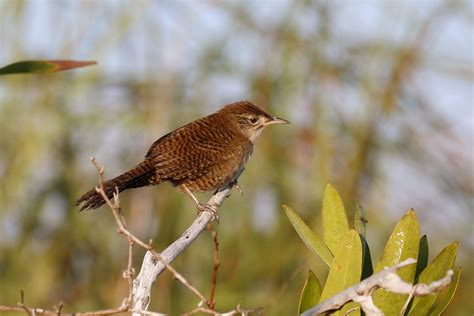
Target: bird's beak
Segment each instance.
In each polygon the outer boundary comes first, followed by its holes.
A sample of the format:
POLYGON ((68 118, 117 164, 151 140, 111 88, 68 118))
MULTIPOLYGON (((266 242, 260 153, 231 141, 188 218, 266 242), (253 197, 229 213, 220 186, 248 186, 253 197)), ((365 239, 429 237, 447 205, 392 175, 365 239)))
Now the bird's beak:
POLYGON ((280 124, 289 124, 291 123, 287 120, 281 118, 275 117, 273 117, 265 123, 265 125, 280 124))

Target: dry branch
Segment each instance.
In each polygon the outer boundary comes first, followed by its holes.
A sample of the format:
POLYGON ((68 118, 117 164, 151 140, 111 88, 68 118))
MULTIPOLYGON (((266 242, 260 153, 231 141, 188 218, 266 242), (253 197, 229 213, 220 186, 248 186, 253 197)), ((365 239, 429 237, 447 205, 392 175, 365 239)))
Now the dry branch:
MULTIPOLYGON (((194 241, 212 219, 214 215, 211 212, 203 211, 197 217, 189 228, 174 242, 159 254, 161 260, 157 260, 154 252, 149 250, 145 255, 140 272, 137 277, 133 282, 133 299, 132 308, 135 310, 147 310, 150 301, 151 289, 153 284, 158 276, 165 268, 169 269, 168 265, 187 247, 194 241)), ((222 191, 218 192, 211 197, 207 204, 213 206, 218 209, 230 192, 231 186, 222 191)), ((207 302, 201 294, 201 304, 207 302)))
MULTIPOLYGON (((104 168, 98 166, 95 158, 91 158, 91 161, 97 169, 99 174, 99 185, 95 189, 102 197, 111 210, 118 226, 118 233, 126 236, 129 242, 129 249, 128 266, 124 276, 129 279, 130 289, 129 297, 121 304, 128 310, 136 311, 132 315, 138 315, 147 310, 150 302, 151 294, 151 287, 160 273, 165 269, 169 270, 174 276, 177 279, 199 297, 200 301, 199 306, 205 303, 209 305, 205 297, 180 274, 174 268, 169 265, 181 252, 195 240, 200 233, 215 216, 215 213, 204 211, 199 213, 197 218, 184 234, 169 246, 161 253, 156 252, 151 245, 142 241, 134 235, 127 229, 124 218, 121 213, 118 189, 114 196, 114 203, 110 200, 104 190, 103 181, 104 168), (132 260, 132 248, 135 243, 141 246, 147 250, 142 264, 142 268, 137 278, 133 280, 134 271, 131 266, 132 260)), ((224 190, 213 195, 207 204, 213 206, 216 211, 230 192, 231 186, 224 190)))
POLYGON ((212 227, 212 223, 208 223, 207 229, 211 234, 213 240, 214 246, 213 267, 212 280, 212 284, 209 297, 209 304, 210 309, 214 310, 215 306, 215 293, 217 282, 217 273, 220 265, 219 256, 219 244, 217 236, 217 231, 213 230, 212 227))

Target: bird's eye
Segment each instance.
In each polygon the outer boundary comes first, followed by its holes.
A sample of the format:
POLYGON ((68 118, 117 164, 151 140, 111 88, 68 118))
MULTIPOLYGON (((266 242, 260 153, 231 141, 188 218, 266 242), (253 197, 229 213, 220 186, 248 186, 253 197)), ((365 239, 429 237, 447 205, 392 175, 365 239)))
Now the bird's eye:
POLYGON ((258 117, 253 116, 249 118, 249 122, 254 125, 255 125, 257 124, 259 120, 258 117))

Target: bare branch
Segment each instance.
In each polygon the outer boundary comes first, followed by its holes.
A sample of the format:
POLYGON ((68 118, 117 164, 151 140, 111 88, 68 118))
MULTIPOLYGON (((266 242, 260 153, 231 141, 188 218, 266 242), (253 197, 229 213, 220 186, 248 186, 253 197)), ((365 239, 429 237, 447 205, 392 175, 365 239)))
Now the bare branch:
MULTIPOLYGON (((204 302, 213 310, 215 305, 214 294, 216 283, 217 270, 219 266, 218 255, 218 250, 217 233, 211 231, 215 246, 214 251, 214 262, 213 285, 209 301, 179 273, 173 267, 169 265, 183 250, 189 246, 215 217, 213 212, 203 211, 198 214, 198 216, 189 228, 174 242, 161 253, 156 252, 149 243, 145 243, 132 234, 127 228, 123 216, 121 215, 118 196, 118 190, 114 195, 114 203, 108 199, 103 186, 103 180, 104 168, 98 166, 95 158, 91 158, 91 162, 95 165, 99 173, 99 186, 95 189, 104 199, 106 203, 112 211, 118 227, 118 232, 125 235, 129 241, 129 260, 128 271, 132 271, 131 262, 131 253, 133 244, 136 243, 147 250, 143 261, 141 270, 136 279, 132 281, 131 291, 129 295, 129 300, 125 300, 122 306, 128 310, 131 302, 131 311, 141 311, 132 313, 139 316, 140 312, 146 311, 150 303, 151 291, 152 286, 158 276, 165 269, 169 270, 174 276, 178 280, 195 294, 200 300, 197 308, 201 308, 204 302)), ((217 211, 227 196, 229 196, 233 183, 223 190, 215 193, 210 199, 207 204, 217 211)), ((133 277, 129 277, 129 282, 133 277)))
POLYGON ((226 312, 220 313, 208 308, 202 307, 198 307, 191 311, 182 315, 186 316, 193 315, 199 313, 204 313, 217 316, 229 316, 236 315, 240 314, 240 315, 244 316, 256 313, 258 314, 261 312, 262 308, 255 308, 247 309, 241 308, 241 304, 238 304, 236 308, 230 311, 226 312))
MULTIPOLYGON (((188 229, 175 241, 164 250, 159 256, 160 260, 156 260, 156 252, 149 250, 145 255, 140 272, 134 281, 132 310, 147 310, 150 301, 152 285, 161 272, 166 268, 176 275, 170 268, 169 263, 173 261, 179 254, 193 242, 206 227, 215 215, 210 212, 202 211, 197 217, 188 229)), ((216 193, 211 197, 207 204, 212 206, 218 209, 230 192, 231 188, 230 186, 216 193)), ((203 303, 208 301, 201 295, 199 295, 203 303)), ((190 288, 186 281, 184 284, 190 288)))
POLYGON ((24 298, 24 292, 22 289, 20 292, 20 302, 18 303, 18 307, 10 306, 0 305, 0 312, 21 312, 26 313, 33 316, 37 315, 56 316, 60 315, 67 316, 81 316, 104 315, 110 315, 119 313, 127 311, 128 308, 122 306, 118 308, 88 312, 62 313, 63 302, 60 302, 58 307, 54 310, 49 310, 41 308, 30 308, 25 305, 24 298))
MULTIPOLYGON (((136 292, 136 284, 141 284, 136 280, 139 280, 142 274, 142 270, 138 276, 137 279, 133 280, 133 276, 129 278, 131 285, 131 291, 129 295, 130 300, 125 300, 122 305, 127 311, 129 308, 133 300, 133 302, 131 310, 146 311, 150 301, 151 284, 152 285, 159 274, 165 268, 171 272, 177 280, 187 287, 198 296, 201 302, 207 302, 206 298, 169 264, 179 253, 179 252, 170 260, 154 250, 152 246, 142 241, 134 235, 127 229, 124 217, 122 216, 119 201, 119 194, 118 189, 114 195, 114 203, 110 200, 104 190, 103 181, 104 167, 100 167, 97 163, 95 158, 92 156, 91 161, 99 172, 99 186, 95 188, 96 190, 102 197, 113 213, 118 229, 118 233, 126 236, 129 242, 129 263, 128 270, 132 272, 131 261, 131 249, 134 243, 139 245, 147 250, 144 260, 146 259, 148 254, 152 255, 149 261, 155 264, 159 263, 163 268, 154 278, 151 283, 145 296, 135 294, 143 292, 136 292)), ((201 212, 200 215, 204 213, 210 215, 209 220, 210 221, 214 215, 210 212, 201 212)), ((140 314, 134 312, 134 314, 140 314)))

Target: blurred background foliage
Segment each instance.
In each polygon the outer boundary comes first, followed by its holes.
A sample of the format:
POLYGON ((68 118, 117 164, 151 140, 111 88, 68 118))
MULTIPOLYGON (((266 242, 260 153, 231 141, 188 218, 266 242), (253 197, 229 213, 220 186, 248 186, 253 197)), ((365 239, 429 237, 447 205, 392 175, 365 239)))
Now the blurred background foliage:
MULTIPOLYGON (((472 296, 474 290, 473 181, 473 95, 473 1, 200 1, 28 1, 0 0, 0 65, 27 59, 73 59, 98 61, 98 66, 55 74, 4 76, 0 81, 0 304, 16 305, 20 289, 26 290, 26 304, 48 308, 63 300, 65 311, 83 311, 119 305, 128 288, 120 273, 126 267, 127 241, 116 235, 112 216, 107 209, 83 213, 71 206, 74 199, 97 183, 97 174, 88 157, 96 156, 110 178, 140 161, 153 141, 167 132, 236 100, 251 99, 272 114, 289 119, 293 124, 266 129, 240 182, 244 195, 235 192, 223 205, 218 227, 221 265, 218 276, 217 309, 232 309, 239 301, 249 307, 261 306, 268 315, 290 315, 297 311, 300 290, 309 267, 324 278, 324 265, 311 257, 279 206, 284 203, 291 206, 315 229, 320 226, 321 197, 327 182, 333 183, 350 211, 359 203, 365 208, 373 257, 376 262, 393 227, 410 206, 416 209, 423 231, 429 237, 432 255, 456 239, 460 241, 458 264, 464 267, 459 289, 447 315, 471 315, 474 309, 472 296)), ((196 215, 191 201, 168 185, 123 193, 121 201, 130 229, 143 239, 153 238, 156 249, 162 249, 182 233, 196 215)), ((207 231, 174 262, 174 267, 206 294, 211 287, 212 239, 207 231)), ((151 309, 174 314, 191 310, 197 302, 193 294, 165 272, 155 284, 151 309)), ((136 249, 134 259, 137 268, 144 252, 136 249)))

